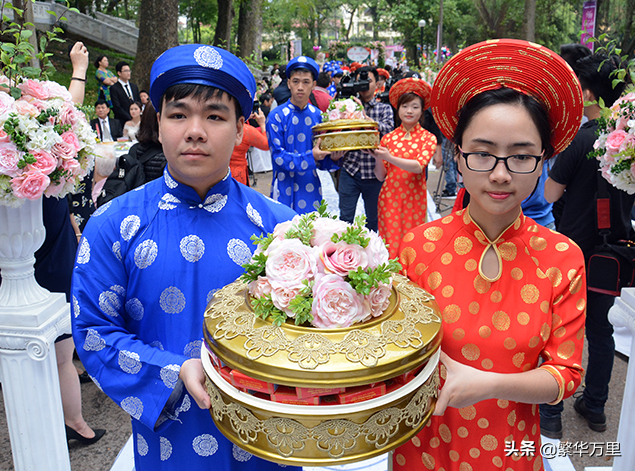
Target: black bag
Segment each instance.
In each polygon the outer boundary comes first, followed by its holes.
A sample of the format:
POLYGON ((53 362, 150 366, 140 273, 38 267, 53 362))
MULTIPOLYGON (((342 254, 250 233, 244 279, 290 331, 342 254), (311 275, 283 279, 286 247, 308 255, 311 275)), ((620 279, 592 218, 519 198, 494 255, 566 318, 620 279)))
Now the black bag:
POLYGON ((101 206, 111 200, 146 183, 148 179, 145 172, 145 164, 151 160, 160 157, 164 160, 162 152, 160 148, 143 152, 146 148, 140 148, 140 144, 135 144, 128 153, 119 157, 116 167, 108 177, 106 182, 97 200, 97 205, 101 206))
POLYGON ((596 247, 593 254, 589 258, 587 266, 587 286, 590 291, 616 296, 620 296, 621 288, 635 286, 635 245, 630 241, 619 241, 616 243, 606 243, 596 247))
POLYGON ((619 297, 622 288, 635 286, 635 242, 622 240, 611 243, 607 242, 611 226, 610 203, 610 198, 607 188, 608 184, 598 171, 598 191, 596 200, 597 210, 597 223, 599 234, 603 236, 605 242, 595 248, 587 263, 587 290, 619 297))

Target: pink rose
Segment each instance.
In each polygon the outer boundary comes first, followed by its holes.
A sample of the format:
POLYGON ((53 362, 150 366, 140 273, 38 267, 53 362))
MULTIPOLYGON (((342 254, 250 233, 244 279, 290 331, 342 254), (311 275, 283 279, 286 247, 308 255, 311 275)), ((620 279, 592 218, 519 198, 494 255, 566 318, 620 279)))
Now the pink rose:
POLYGON ((5 75, 1 75, 0 78, 0 85, 10 85, 11 82, 10 81, 5 75))
POLYGON ((276 283, 287 288, 301 287, 303 280, 313 280, 318 271, 317 262, 317 257, 314 249, 304 245, 297 239, 289 239, 277 245, 271 244, 268 251, 268 256, 266 264, 266 274, 272 285, 276 283))
POLYGON ((74 145, 70 144, 66 142, 60 142, 62 143, 57 143, 53 145, 51 151, 54 157, 58 159, 68 160, 69 159, 74 159, 77 154, 77 151, 74 145))
POLYGON ((59 183, 51 182, 51 183, 46 190, 44 194, 48 197, 59 197, 63 192, 65 188, 67 182, 64 178, 60 178, 59 183))
POLYGON ((319 218, 314 221, 314 229, 313 236, 310 241, 312 246, 318 247, 328 242, 332 242, 332 234, 342 235, 349 226, 349 224, 338 219, 323 218, 319 218))
POLYGON ((13 178, 11 181, 14 195, 19 198, 26 198, 31 200, 35 200, 41 197, 45 189, 50 185, 50 178, 38 171, 30 171, 21 176, 13 178))
POLYGON ((335 243, 328 242, 320 247, 320 257, 324 264, 326 272, 336 274, 342 277, 346 277, 350 271, 355 270, 359 267, 363 269, 367 268, 368 264, 368 258, 365 249, 357 244, 353 245, 342 242, 335 243))
POLYGON ((368 309, 373 317, 378 317, 385 311, 389 304, 389 299, 391 292, 390 285, 381 283, 380 282, 379 286, 371 289, 370 294, 366 296, 364 302, 368 305, 368 309))
POLYGON ((346 103, 346 111, 350 113, 353 113, 357 108, 357 104, 352 100, 347 100, 346 103))
POLYGON ((11 138, 10 137, 3 128, 0 128, 0 143, 9 143, 11 142, 11 138))
POLYGON ((312 324, 319 328, 340 328, 347 327, 364 318, 364 308, 361 296, 346 282, 339 275, 322 275, 317 279, 313 289, 313 294, 314 298, 312 306, 312 313, 314 318, 312 324))
POLYGON ((38 108, 31 104, 27 101, 20 99, 15 102, 14 105, 16 112, 21 115, 28 115, 32 117, 35 117, 39 115, 40 111, 38 108))
POLYGON ((45 90, 50 98, 61 98, 65 101, 70 102, 72 101, 72 97, 70 93, 67 88, 55 82, 51 81, 44 82, 40 82, 41 87, 45 90))
POLYGON ((340 112, 336 109, 335 109, 328 112, 328 117, 330 121, 332 121, 340 119, 340 112))
POLYGON ((272 289, 271 285, 268 278, 259 276, 257 280, 249 283, 248 288, 250 294, 254 297, 259 298, 263 296, 271 293, 272 289))
POLYGON ((634 149, 635 147, 635 136, 631 134, 627 134, 627 135, 620 146, 620 152, 623 152, 629 149, 634 149))
POLYGON ((15 101, 13 97, 7 93, 3 92, 0 92, 0 115, 5 113, 6 112, 11 110, 15 101))
POLYGON ((60 124, 64 125, 68 125, 75 126, 79 120, 80 116, 78 112, 75 107, 69 104, 64 104, 60 109, 58 117, 60 124))
POLYGON ((51 154, 46 151, 41 150, 31 152, 32 155, 37 159, 36 163, 27 165, 29 170, 37 170, 44 174, 44 175, 48 175, 56 169, 57 165, 57 161, 51 154))
POLYGON ((274 306, 286 313, 290 317, 295 317, 295 313, 289 308, 289 304, 299 293, 301 286, 297 286, 292 288, 289 288, 276 282, 271 282, 271 288, 272 286, 271 296, 274 306))
POLYGON ((68 144, 74 147, 76 151, 79 151, 81 148, 79 141, 75 133, 71 131, 66 131, 68 132, 64 132, 61 136, 62 140, 68 144))
POLYGON ((370 242, 366 248, 366 252, 368 256, 368 267, 373 269, 378 267, 380 265, 388 262, 389 258, 389 254, 384 241, 375 231, 369 231, 368 236, 370 238, 370 242))
POLYGON ((609 155, 613 155, 619 152, 621 144, 627 136, 626 132, 622 130, 617 130, 610 133, 607 138, 606 143, 606 148, 609 155))
POLYGON ((62 168, 74 177, 82 175, 83 170, 78 160, 74 159, 66 159, 62 161, 62 168))
POLYGON ((33 106, 40 112, 48 108, 48 104, 44 101, 28 95, 23 95, 23 97, 19 100, 21 101, 25 101, 32 105, 33 106))
POLYGON ((293 225, 297 225, 300 219, 300 215, 295 215, 292 220, 284 222, 277 224, 273 231, 273 235, 275 239, 283 239, 286 233, 293 225))
POLYGON ((14 177, 21 173, 21 171, 18 167, 18 162, 21 158, 22 154, 17 149, 15 145, 11 142, 2 142, 0 145, 0 174, 14 177))
POLYGON ((46 100, 49 98, 49 94, 44 87, 40 81, 28 79, 18 86, 24 95, 29 95, 40 100, 46 100))

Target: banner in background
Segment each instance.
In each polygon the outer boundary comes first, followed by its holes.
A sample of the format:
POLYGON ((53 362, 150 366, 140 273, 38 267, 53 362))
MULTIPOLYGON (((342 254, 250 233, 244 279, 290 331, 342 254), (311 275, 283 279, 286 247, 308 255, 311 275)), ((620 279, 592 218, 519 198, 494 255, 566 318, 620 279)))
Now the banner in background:
POLYGON ((595 31, 597 11, 597 1, 595 0, 584 1, 582 13, 582 27, 581 44, 589 47, 593 52, 594 48, 594 43, 589 41, 590 38, 595 36, 595 31))

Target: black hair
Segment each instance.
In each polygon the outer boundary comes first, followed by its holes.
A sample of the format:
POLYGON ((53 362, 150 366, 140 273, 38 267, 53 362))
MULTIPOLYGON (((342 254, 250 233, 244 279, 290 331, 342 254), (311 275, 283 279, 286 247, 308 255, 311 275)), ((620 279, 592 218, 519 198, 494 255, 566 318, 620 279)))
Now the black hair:
POLYGON ((271 94, 267 92, 262 94, 259 99, 260 103, 263 104, 267 101, 273 98, 271 94))
POLYGON ((97 68, 99 68, 99 64, 103 58, 108 57, 102 54, 100 55, 98 55, 94 62, 94 66, 97 68))
POLYGON ((582 58, 588 56, 592 54, 591 50, 587 47, 581 44, 577 43, 571 44, 564 44, 560 46, 560 56, 573 68, 577 61, 582 58))
POLYGON ((97 107, 99 105, 105 105, 109 108, 110 108, 110 104, 109 106, 108 102, 101 98, 99 98, 95 103, 95 105, 93 106, 97 107))
POLYGON ((299 67, 292 69, 288 74, 288 78, 291 79, 293 75, 294 75, 298 73, 310 73, 313 78, 313 80, 315 80, 315 76, 314 76, 312 71, 307 68, 303 67, 299 67))
POLYGON ((287 78, 286 71, 286 67, 287 65, 285 64, 278 69, 278 75, 282 81, 286 80, 287 78))
POLYGON ((327 72, 320 72, 317 79, 317 86, 324 88, 328 87, 330 85, 331 79, 330 74, 327 72))
POLYGON ((142 89, 138 92, 141 94, 142 93, 146 93, 149 97, 149 92, 144 89, 142 89))
POLYGON ((614 55, 610 57, 603 54, 594 54, 578 60, 573 68, 579 80, 583 90, 590 90, 598 101, 601 98, 604 102, 605 106, 610 107, 620 96, 625 88, 626 84, 622 81, 613 88, 613 81, 616 77, 611 74, 620 67, 620 58, 614 55))
POLYGON ((142 103, 137 101, 134 101, 130 103, 129 107, 133 105, 133 104, 139 107, 140 110, 143 110, 143 105, 142 103))
MULTIPOLYGON (((207 101, 214 98, 221 99, 226 92, 218 88, 206 85, 186 83, 181 83, 170 86, 164 93, 159 104, 158 112, 161 113, 163 104, 169 102, 183 99, 189 97, 202 101, 207 101)), ((237 99, 228 93, 227 95, 234 104, 237 121, 243 114, 237 99)))
POLYGON ((136 135, 136 139, 141 143, 149 143, 160 144, 159 138, 158 123, 155 110, 150 101, 145 107, 144 112, 141 117, 141 120, 139 126, 139 130, 136 135))
POLYGON ((371 73, 374 75, 375 81, 376 83, 378 81, 378 77, 379 75, 376 68, 371 66, 365 66, 360 68, 355 71, 355 78, 357 79, 362 72, 366 72, 371 73))
POLYGON ((526 109, 537 129, 542 142, 542 148, 544 151, 544 160, 548 159, 553 156, 554 149, 551 140, 551 127, 547 110, 543 104, 531 96, 524 94, 512 89, 503 87, 498 89, 483 92, 471 98, 459 112, 458 121, 452 141, 455 145, 455 152, 458 153, 458 146, 462 146, 462 136, 476 114, 482 110, 488 107, 501 104, 521 105, 526 109))
POLYGON ((116 64, 115 69, 116 72, 119 73, 121 72, 124 66, 126 66, 130 67, 128 63, 124 61, 121 61, 116 64))
POLYGON ((397 107, 394 114, 395 127, 399 127, 401 125, 402 121, 399 116, 399 109, 402 104, 408 103, 415 100, 415 99, 419 99, 421 104, 421 115, 419 119, 419 124, 423 127, 425 123, 426 116, 425 115, 425 100, 418 95, 412 92, 408 92, 401 95, 398 100, 397 107))

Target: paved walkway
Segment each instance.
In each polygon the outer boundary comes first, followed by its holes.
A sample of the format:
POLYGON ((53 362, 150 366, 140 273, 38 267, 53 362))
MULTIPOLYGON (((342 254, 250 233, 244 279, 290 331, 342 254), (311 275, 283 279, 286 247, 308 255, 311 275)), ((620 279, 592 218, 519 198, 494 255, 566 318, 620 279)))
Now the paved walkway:
MULTIPOLYGON (((128 416, 92 383, 82 385, 84 417, 93 428, 104 428, 108 431, 103 439, 93 446, 85 447, 75 443, 70 447, 70 454, 72 471, 106 471, 110 470, 119 452, 126 443, 131 433, 131 428, 128 416)), ((620 355, 615 357, 609 399, 606 410, 609 426, 607 432, 599 433, 591 431, 573 409, 573 399, 565 400, 565 411, 563 416, 564 434, 564 441, 572 444, 597 443, 605 444, 602 448, 606 450, 606 443, 616 442, 618 424, 628 361, 620 355)), ((550 461, 551 471, 584 471, 586 467, 602 467, 611 466, 613 458, 605 456, 591 456, 587 453, 580 453, 570 457, 571 466, 566 460, 561 460, 562 464, 550 461)), ((13 471, 12 459, 3 398, 0 396, 0 471, 13 471)), ((258 174, 256 189, 268 195, 271 178, 271 173, 258 174)), ((436 170, 429 173, 429 188, 434 191, 439 174, 436 170)), ((444 203, 450 204, 454 201, 444 200, 444 203)), ((622 448, 634 444, 621 444, 622 448)), ((446 214, 447 210, 441 213, 446 214)))

